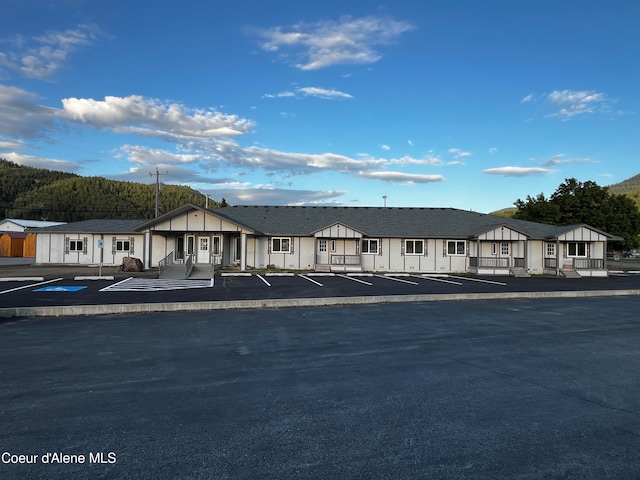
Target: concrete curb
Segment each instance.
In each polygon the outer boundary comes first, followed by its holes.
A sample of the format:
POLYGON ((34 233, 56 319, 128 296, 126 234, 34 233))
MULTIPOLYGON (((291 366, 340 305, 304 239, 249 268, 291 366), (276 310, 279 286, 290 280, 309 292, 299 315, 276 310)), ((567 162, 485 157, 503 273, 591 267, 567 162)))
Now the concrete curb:
POLYGON ((623 290, 560 291, 542 292, 508 292, 486 293, 443 294, 394 295, 378 296, 334 297, 279 299, 264 299, 223 301, 120 304, 30 307, 0 308, 0 318, 42 317, 59 316, 126 314, 161 312, 176 312, 279 308, 354 305, 413 302, 458 301, 512 299, 612 297, 617 296, 640 296, 640 289, 623 290))

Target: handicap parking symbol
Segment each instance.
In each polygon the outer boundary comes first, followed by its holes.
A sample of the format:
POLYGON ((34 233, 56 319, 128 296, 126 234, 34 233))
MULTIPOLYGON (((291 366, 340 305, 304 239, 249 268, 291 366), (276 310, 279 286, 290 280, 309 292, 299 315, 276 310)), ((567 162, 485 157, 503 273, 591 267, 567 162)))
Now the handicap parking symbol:
POLYGON ((86 286, 47 286, 34 290, 34 292, 74 292, 79 291, 86 288, 86 286))

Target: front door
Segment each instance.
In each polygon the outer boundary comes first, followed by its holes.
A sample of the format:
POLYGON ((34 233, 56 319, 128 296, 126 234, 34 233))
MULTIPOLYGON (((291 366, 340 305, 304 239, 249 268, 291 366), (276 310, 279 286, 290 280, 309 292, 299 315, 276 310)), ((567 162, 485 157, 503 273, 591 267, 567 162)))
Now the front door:
POLYGON ((329 245, 335 242, 335 240, 319 239, 317 241, 316 264, 325 265, 330 264, 330 258, 329 245))
POLYGON ((196 259, 196 263, 210 263, 210 237, 206 236, 199 236, 198 239, 198 247, 196 259))

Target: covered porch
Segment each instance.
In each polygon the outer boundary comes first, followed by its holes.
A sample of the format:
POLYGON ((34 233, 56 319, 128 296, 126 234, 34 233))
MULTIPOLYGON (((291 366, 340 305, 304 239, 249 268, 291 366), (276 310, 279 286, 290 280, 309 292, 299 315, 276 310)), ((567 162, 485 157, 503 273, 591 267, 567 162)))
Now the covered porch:
POLYGON ((314 270, 321 272, 362 272, 361 243, 363 233, 344 224, 336 223, 323 228, 313 233, 315 239, 314 270))
POLYGON ((504 225, 482 233, 470 241, 469 273, 482 275, 529 276, 527 264, 527 237, 522 233, 504 225))

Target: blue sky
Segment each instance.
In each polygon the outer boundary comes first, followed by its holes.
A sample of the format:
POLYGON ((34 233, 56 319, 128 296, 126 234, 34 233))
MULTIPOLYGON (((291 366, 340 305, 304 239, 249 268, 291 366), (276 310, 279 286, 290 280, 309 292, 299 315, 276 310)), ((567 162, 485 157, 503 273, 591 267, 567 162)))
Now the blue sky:
POLYGON ((321 2, 241 0, 232 2, 182 1, 3 0, 0 40, 0 157, 22 164, 120 180, 154 183, 156 168, 164 183, 188 185, 216 199, 226 198, 230 204, 381 206, 452 207, 487 212, 511 206, 516 199, 542 192, 549 196, 567 177, 609 186, 639 173, 637 154, 639 150, 640 1, 459 0, 374 2, 325 0, 321 2))

